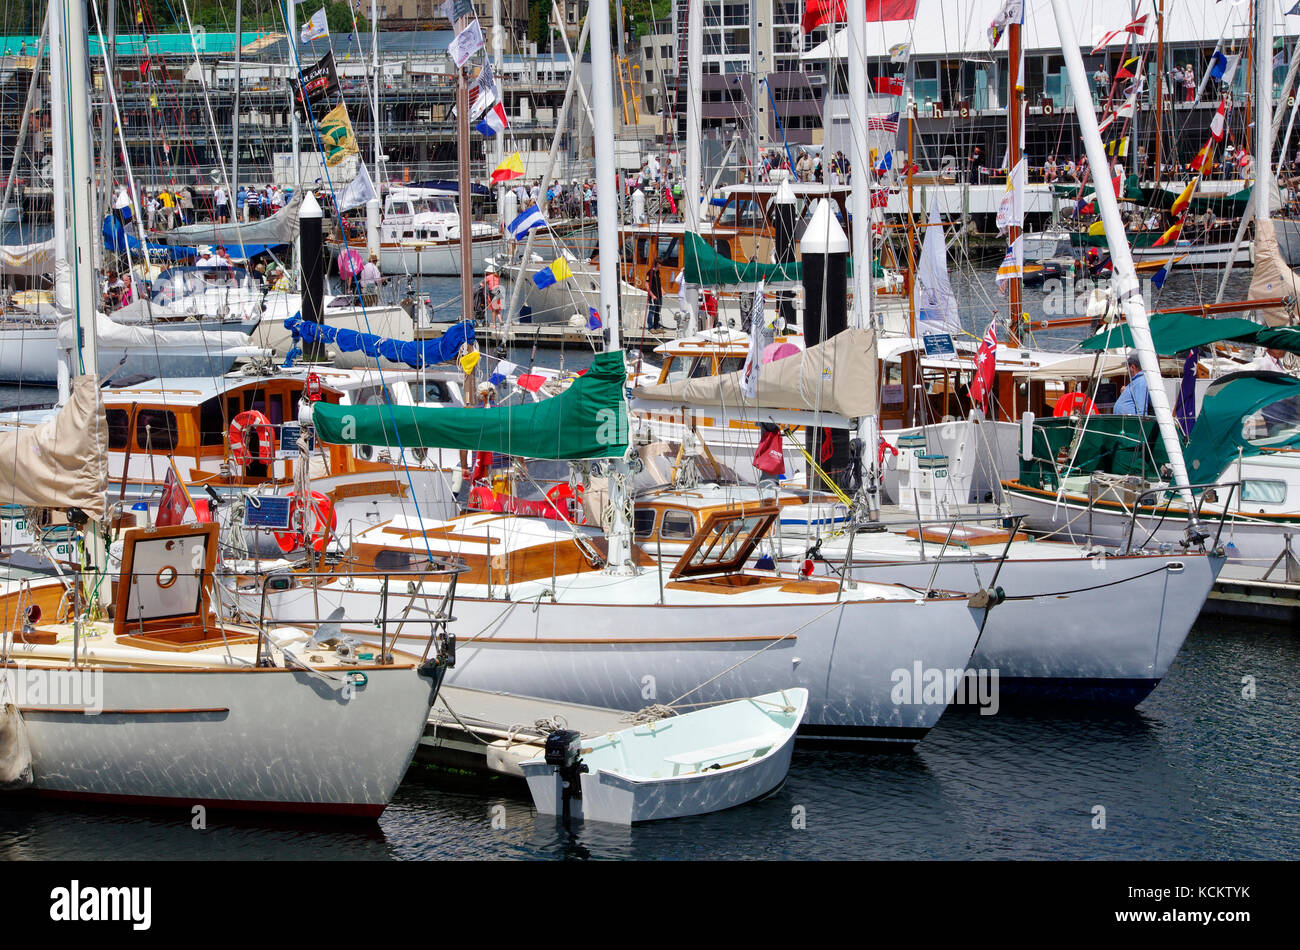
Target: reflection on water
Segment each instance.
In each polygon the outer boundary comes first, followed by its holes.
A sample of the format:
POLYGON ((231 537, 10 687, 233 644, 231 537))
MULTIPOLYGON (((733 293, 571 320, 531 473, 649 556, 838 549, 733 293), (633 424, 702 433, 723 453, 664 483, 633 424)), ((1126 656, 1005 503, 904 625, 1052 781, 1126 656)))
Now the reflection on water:
POLYGON ((641 860, 899 858, 1300 858, 1293 822, 1300 809, 1300 756, 1293 739, 1300 731, 1300 644, 1290 631, 1205 623, 1194 631, 1166 680, 1137 711, 1112 715, 1049 711, 989 717, 955 710, 911 753, 796 752, 787 783, 763 800, 720 813, 629 828, 580 822, 567 832, 556 819, 535 813, 523 783, 499 777, 482 780, 416 766, 379 823, 310 822, 210 814, 208 831, 191 830, 189 812, 129 811, 0 803, 0 858, 445 859, 637 859, 641 860), (1254 676, 1255 698, 1242 698, 1243 676, 1254 676), (1101 806, 1106 827, 1094 828, 1101 806))

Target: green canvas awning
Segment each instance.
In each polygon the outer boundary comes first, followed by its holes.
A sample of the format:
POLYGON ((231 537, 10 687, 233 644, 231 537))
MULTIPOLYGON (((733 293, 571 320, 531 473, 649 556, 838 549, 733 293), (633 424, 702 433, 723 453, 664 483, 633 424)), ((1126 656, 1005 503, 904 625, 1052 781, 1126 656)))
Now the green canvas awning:
POLYGON ((628 448, 628 420, 625 398, 626 372, 622 350, 597 354, 588 372, 573 382, 565 392, 527 405, 487 408, 437 408, 402 405, 359 406, 316 403, 312 417, 319 438, 330 444, 358 444, 408 448, 423 447, 488 451, 541 459, 585 459, 622 457, 628 448))
POLYGON ((1242 420, 1279 402, 1300 398, 1300 379, 1284 374, 1265 372, 1246 372, 1228 376, 1214 382, 1206 392, 1201 411, 1193 428, 1184 454, 1192 482, 1206 483, 1218 479, 1240 452, 1248 456, 1258 454, 1265 443, 1269 448, 1293 447, 1300 439, 1300 429, 1292 417, 1294 407, 1280 407, 1271 415, 1265 412, 1266 431, 1251 441, 1244 437, 1242 420))
POLYGON ((801 280, 801 266, 798 262, 782 265, 751 263, 739 263, 720 253, 698 234, 686 231, 684 280, 690 284, 701 286, 756 284, 760 281, 775 282, 797 282, 801 280))
MULTIPOLYGON (((1228 340, 1254 343, 1264 327, 1252 321, 1239 318, 1208 319, 1184 313, 1158 315, 1151 318, 1150 325, 1154 348, 1160 355, 1173 355, 1211 343, 1228 340)), ((1122 324, 1088 339, 1080 345, 1087 350, 1129 349, 1134 347, 1130 326, 1122 324)))

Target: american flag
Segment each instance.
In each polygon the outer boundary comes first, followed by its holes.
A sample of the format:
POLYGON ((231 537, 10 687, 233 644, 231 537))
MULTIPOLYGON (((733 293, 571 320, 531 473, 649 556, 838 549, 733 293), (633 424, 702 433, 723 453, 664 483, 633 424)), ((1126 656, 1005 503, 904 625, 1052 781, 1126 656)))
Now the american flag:
POLYGON ((897 133, 899 126, 899 112, 894 112, 882 118, 873 116, 868 118, 867 127, 868 131, 876 130, 897 133))

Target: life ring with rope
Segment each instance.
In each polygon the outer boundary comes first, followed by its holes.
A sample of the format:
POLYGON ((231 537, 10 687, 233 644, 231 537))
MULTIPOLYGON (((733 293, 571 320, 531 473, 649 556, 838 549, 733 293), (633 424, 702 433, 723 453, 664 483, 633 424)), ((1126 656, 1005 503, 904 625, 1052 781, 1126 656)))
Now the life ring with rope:
POLYGON ((1082 392, 1076 391, 1065 394, 1056 402, 1053 412, 1053 417, 1062 417, 1070 415, 1077 411, 1084 415, 1091 415, 1096 414, 1096 407, 1092 399, 1082 392))
POLYGON ((586 511, 583 505, 584 486, 571 487, 567 482, 559 482, 545 493, 547 500, 558 510, 564 513, 574 524, 587 525, 586 511), (575 511, 581 517, 574 516, 575 511))
POLYGON ((233 458, 239 466, 246 467, 254 462, 270 463, 274 458, 275 445, 274 431, 269 419, 258 410, 247 410, 236 415, 230 425, 228 432, 228 441, 233 458), (251 437, 255 437, 255 448, 251 437))
POLYGON ((337 526, 337 514, 329 497, 319 492, 311 491, 309 502, 298 492, 290 493, 289 531, 275 533, 276 541, 282 552, 287 553, 301 546, 308 546, 317 553, 323 551, 326 542, 337 526))

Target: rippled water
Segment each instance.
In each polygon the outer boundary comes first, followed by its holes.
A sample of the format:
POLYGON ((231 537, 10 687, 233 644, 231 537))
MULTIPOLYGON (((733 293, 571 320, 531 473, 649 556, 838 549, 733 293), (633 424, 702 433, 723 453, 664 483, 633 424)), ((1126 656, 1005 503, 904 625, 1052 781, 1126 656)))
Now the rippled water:
POLYGON ((717 814, 630 828, 578 824, 570 836, 550 818, 537 818, 522 783, 502 778, 481 781, 417 766, 377 825, 338 825, 210 814, 208 831, 191 831, 189 814, 0 804, 0 859, 565 859, 739 859, 956 858, 1297 859, 1300 846, 1295 830, 1300 808, 1300 642, 1290 630, 1203 620, 1190 637, 1166 680, 1136 712, 1118 715, 1040 713, 986 717, 952 710, 911 753, 796 752, 786 785, 765 800, 717 814), (1256 677, 1255 699, 1243 699, 1241 678, 1256 677), (1105 807, 1106 829, 1092 829, 1096 804, 1105 807), (801 808, 806 828, 791 826, 801 808))

